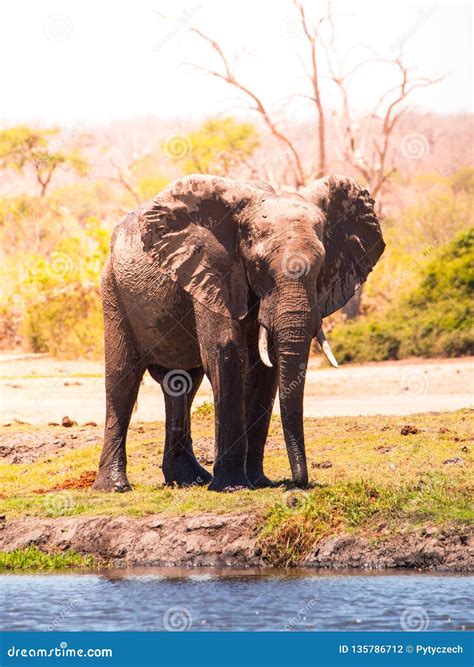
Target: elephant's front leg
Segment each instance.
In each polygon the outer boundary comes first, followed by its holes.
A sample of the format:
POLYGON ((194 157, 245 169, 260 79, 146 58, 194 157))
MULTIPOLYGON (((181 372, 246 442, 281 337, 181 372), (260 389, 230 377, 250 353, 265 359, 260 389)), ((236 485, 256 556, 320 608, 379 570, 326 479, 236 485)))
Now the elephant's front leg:
POLYGON ((276 364, 271 368, 264 365, 259 358, 257 346, 252 343, 249 349, 249 368, 246 385, 246 412, 248 447, 247 458, 247 474, 253 487, 258 488, 273 486, 272 482, 265 476, 263 468, 264 450, 267 438, 278 381, 278 374, 276 364))
POLYGON ((245 376, 247 365, 247 352, 242 326, 239 322, 214 315, 210 316, 206 308, 196 305, 196 324, 204 368, 210 380, 213 390, 215 409, 215 439, 216 443, 213 479, 208 488, 214 491, 234 490, 242 487, 252 488, 246 472, 247 440, 245 417, 245 376))

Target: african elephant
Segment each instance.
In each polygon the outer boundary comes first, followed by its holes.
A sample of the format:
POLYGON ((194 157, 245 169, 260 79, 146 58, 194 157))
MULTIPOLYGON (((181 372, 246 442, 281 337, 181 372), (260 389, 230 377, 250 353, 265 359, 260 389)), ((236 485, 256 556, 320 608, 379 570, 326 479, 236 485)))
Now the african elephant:
POLYGON ((270 484, 263 471, 263 456, 276 389, 279 384, 282 423, 294 484, 304 487, 308 481, 303 428, 303 392, 311 340, 316 337, 331 362, 337 365, 322 331, 322 319, 343 306, 374 267, 385 247, 371 196, 349 177, 331 176, 318 180, 294 195, 277 195, 268 184, 243 182, 207 175, 191 175, 173 182, 149 202, 127 216, 114 230, 110 256, 101 279, 105 328, 106 406, 105 439, 94 489, 125 491, 131 489, 126 474, 126 433, 141 379, 146 369, 163 388, 166 406, 166 435, 162 470, 166 483, 210 483, 209 489, 219 491, 240 487, 262 487, 270 484), (190 427, 190 405, 205 372, 212 384, 215 407, 215 460, 212 478, 194 457, 190 427))

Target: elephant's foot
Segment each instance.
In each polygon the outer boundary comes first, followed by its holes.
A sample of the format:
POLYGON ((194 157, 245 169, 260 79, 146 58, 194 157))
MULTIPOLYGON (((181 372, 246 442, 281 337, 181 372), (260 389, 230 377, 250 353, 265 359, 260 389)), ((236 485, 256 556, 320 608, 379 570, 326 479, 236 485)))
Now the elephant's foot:
POLYGON ((109 469, 105 470, 100 470, 92 487, 93 490, 96 490, 121 493, 131 491, 132 489, 124 470, 109 469))
POLYGON ((262 472, 255 472, 251 470, 247 469, 247 474, 252 486, 254 489, 267 488, 273 488, 279 485, 273 482, 262 472))
POLYGON ((208 486, 208 490, 220 492, 230 492, 245 489, 252 489, 253 487, 245 471, 246 470, 239 470, 231 471, 225 470, 221 470, 215 471, 212 481, 208 486))
POLYGON ((183 454, 175 458, 169 463, 163 464, 163 472, 166 484, 176 484, 181 487, 197 485, 207 485, 212 479, 212 475, 203 467, 199 463, 194 457, 184 452, 183 454))

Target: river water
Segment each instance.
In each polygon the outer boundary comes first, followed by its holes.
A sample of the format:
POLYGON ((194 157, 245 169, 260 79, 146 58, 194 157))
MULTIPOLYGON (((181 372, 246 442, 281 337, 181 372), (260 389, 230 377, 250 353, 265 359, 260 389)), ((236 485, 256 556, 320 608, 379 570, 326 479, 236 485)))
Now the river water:
POLYGON ((137 630, 159 631, 166 630, 222 631, 263 630, 275 631, 368 630, 454 630, 473 629, 472 618, 473 580, 467 576, 437 575, 413 573, 322 573, 309 570, 204 570, 147 568, 64 574, 0 574, 0 630, 130 631, 137 630))

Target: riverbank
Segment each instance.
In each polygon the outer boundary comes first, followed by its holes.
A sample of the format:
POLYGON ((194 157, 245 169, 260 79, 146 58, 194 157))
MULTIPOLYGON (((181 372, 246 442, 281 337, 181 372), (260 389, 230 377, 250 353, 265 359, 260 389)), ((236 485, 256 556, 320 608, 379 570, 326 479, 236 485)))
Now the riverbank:
MULTIPOLYGON (((13 423, 0 429, 0 552, 35 546, 46 553, 69 552, 93 555, 100 563, 173 565, 290 566, 382 568, 410 568, 474 571, 472 520, 472 411, 413 415, 408 419, 395 416, 307 419, 305 425, 311 485, 306 491, 292 489, 280 418, 273 416, 265 458, 266 473, 279 484, 274 488, 217 495, 201 487, 174 489, 164 486, 160 467, 164 435, 163 423, 134 424, 130 430, 128 446, 128 471, 134 490, 126 494, 105 494, 91 490, 101 445, 102 428, 94 424, 35 426, 13 423)), ((207 406, 193 414, 193 431, 196 454, 204 467, 213 468, 213 410, 207 406)))
MULTIPOLYGON (((268 546, 261 536, 262 521, 258 517, 246 514, 209 514, 187 517, 168 517, 158 514, 136 519, 128 517, 73 517, 50 519, 25 518, 8 520, 0 533, 0 550, 8 552, 33 546, 42 551, 52 554, 73 552, 93 556, 96 565, 120 567, 128 566, 247 567, 258 567, 272 564, 268 557, 268 546)), ((298 562, 300 567, 340 569, 352 568, 369 569, 391 569, 395 568, 460 572, 474 571, 474 545, 473 532, 466 526, 432 526, 418 529, 405 525, 394 534, 380 525, 372 527, 372 531, 364 530, 321 537, 298 562)), ((57 568, 52 564, 49 569, 65 569, 69 564, 60 562, 57 568)), ((78 567, 82 564, 72 557, 70 567, 78 567)), ((29 569, 27 560, 23 569, 29 569)))

